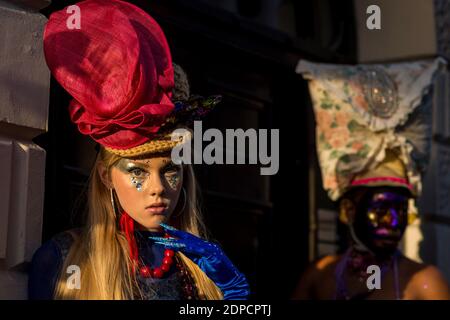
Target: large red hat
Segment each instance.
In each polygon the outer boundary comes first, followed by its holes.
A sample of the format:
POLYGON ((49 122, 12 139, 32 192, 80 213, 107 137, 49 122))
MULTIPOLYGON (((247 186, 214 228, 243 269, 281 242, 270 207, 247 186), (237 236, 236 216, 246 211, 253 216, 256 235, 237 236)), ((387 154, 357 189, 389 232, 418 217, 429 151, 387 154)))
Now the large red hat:
POLYGON ((151 139, 152 135, 156 134, 174 108, 171 98, 174 81, 174 75, 170 50, 163 32, 157 23, 146 12, 131 4, 116 0, 87 0, 75 4, 79 9, 80 28, 71 28, 69 22, 77 12, 64 10, 54 12, 50 17, 44 32, 44 50, 47 63, 54 77, 73 98, 69 107, 70 117, 82 133, 90 136, 105 147, 122 150, 142 145, 151 139))

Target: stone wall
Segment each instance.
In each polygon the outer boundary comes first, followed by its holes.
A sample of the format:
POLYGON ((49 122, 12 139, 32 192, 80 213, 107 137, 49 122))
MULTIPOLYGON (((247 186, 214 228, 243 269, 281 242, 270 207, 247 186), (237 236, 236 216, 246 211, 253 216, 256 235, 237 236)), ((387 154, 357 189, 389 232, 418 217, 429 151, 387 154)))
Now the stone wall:
POLYGON ((26 265, 41 242, 45 168, 45 150, 32 142, 33 138, 47 129, 50 75, 44 59, 42 44, 42 32, 47 19, 37 11, 49 4, 49 0, 9 1, 1 0, 0 6, 0 132, 0 299, 27 299, 27 284, 26 265))

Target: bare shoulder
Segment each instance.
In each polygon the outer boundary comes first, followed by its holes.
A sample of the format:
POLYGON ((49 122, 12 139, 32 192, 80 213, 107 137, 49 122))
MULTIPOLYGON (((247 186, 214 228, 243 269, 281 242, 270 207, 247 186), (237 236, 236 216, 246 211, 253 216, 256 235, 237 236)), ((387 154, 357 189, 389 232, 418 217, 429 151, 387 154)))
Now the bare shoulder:
POLYGON ((329 277, 333 277, 335 267, 340 258, 340 255, 328 255, 318 259, 310 264, 306 269, 302 275, 297 285, 292 298, 295 299, 312 299, 315 294, 314 294, 318 280, 322 283, 329 277))
POLYGON ((339 260, 340 260, 341 256, 342 255, 327 255, 317 260, 314 264, 315 268, 318 270, 323 270, 331 267, 336 265, 339 260))
POLYGON ((450 300, 450 289, 447 280, 438 268, 432 265, 421 264, 406 258, 406 263, 409 267, 411 272, 411 277, 406 288, 406 291, 411 299, 430 300, 450 300))
POLYGON ((321 279, 325 274, 332 272, 330 273, 334 273, 334 270, 336 265, 340 259, 341 255, 326 255, 316 260, 309 265, 304 274, 304 277, 308 277, 314 280, 317 275, 321 275, 321 279))

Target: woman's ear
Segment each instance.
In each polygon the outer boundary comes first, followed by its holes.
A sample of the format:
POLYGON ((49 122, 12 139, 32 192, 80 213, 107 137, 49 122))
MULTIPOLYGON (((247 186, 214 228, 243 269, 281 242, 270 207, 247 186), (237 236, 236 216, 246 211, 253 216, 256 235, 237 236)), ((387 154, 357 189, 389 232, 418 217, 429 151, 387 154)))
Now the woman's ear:
POLYGON ((345 198, 340 201, 339 206, 339 218, 342 223, 348 224, 353 222, 355 217, 356 209, 354 204, 349 198, 345 198))
POLYGON ((106 167, 103 162, 99 162, 97 166, 98 173, 100 177, 101 180, 106 187, 106 188, 110 189, 113 188, 113 185, 108 171, 106 167))

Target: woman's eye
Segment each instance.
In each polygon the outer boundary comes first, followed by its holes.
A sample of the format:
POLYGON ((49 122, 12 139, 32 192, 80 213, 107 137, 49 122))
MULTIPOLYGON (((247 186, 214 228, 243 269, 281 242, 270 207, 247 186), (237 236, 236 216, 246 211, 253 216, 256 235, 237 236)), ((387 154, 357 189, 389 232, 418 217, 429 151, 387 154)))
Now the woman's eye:
POLYGON ((136 168, 129 170, 130 173, 137 177, 143 176, 145 172, 145 171, 139 168, 136 168))

